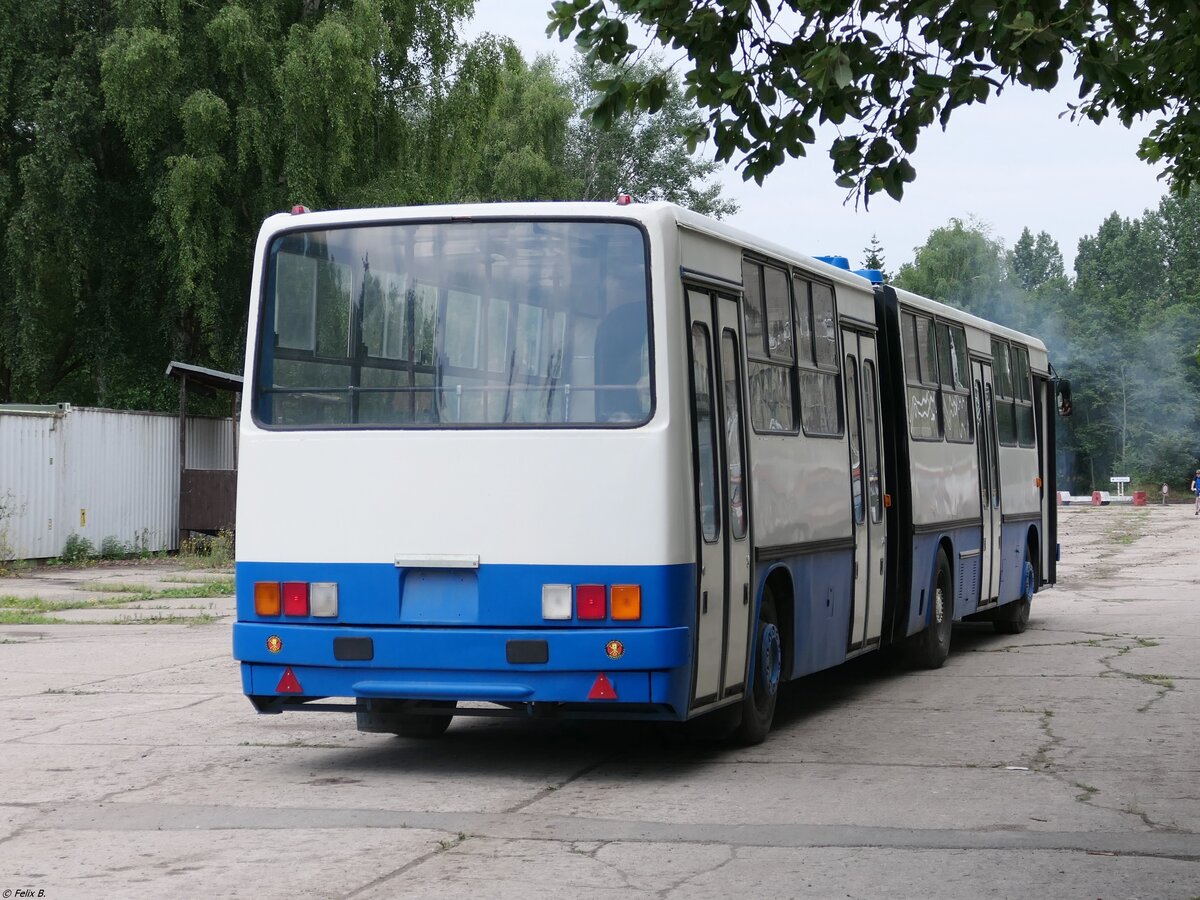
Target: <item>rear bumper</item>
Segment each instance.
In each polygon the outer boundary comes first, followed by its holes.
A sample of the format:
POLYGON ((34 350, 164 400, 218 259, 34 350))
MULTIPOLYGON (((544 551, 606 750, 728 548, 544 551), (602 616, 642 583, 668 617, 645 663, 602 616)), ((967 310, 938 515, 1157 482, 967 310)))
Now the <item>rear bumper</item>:
POLYGON ((242 662, 243 691, 253 697, 287 696, 294 699, 325 697, 479 701, 509 703, 655 704, 667 705, 681 718, 686 716, 689 677, 690 640, 688 628, 575 628, 569 629, 389 628, 241 623, 234 625, 234 657, 242 662), (545 662, 509 663, 512 642, 545 642, 545 662), (339 659, 334 640, 370 638, 371 659, 339 659), (615 699, 589 700, 588 696, 601 672, 611 685, 615 699), (301 691, 282 691, 280 682, 289 667, 301 691), (610 641, 619 641, 623 652, 615 659, 607 652, 610 641), (278 652, 268 650, 268 638, 278 638, 278 652))

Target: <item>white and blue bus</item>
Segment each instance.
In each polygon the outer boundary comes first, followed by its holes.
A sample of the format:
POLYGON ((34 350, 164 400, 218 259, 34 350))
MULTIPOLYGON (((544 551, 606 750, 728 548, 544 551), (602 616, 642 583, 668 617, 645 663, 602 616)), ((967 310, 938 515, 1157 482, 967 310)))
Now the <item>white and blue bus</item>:
POLYGON ((1000 631, 1023 631, 1035 590, 1054 581, 1056 553, 1054 419, 1057 387, 1043 342, 664 203, 467 205, 280 214, 265 221, 256 248, 241 422, 234 647, 246 693, 259 711, 354 710, 360 730, 437 736, 456 715, 548 715, 681 721, 718 711, 743 742, 761 741, 770 729, 779 685, 887 645, 903 644, 917 664, 936 668, 947 658, 953 621, 988 617, 1000 631))

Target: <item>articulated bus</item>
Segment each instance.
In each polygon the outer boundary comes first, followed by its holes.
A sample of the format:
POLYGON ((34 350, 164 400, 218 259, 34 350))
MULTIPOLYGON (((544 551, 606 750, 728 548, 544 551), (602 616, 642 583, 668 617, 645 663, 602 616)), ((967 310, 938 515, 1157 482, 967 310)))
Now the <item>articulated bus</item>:
POLYGON ((742 742, 761 742, 770 729, 780 684, 889 645, 901 645, 918 665, 938 668, 949 652, 952 622, 989 618, 1001 632, 1024 630, 1035 591, 1054 582, 1056 553, 1054 414, 1060 386, 1041 341, 668 204, 622 202, 490 204, 280 214, 263 223, 255 258, 240 440, 234 649, 246 693, 258 711, 353 711, 362 731, 433 737, 457 715, 542 715, 683 721, 710 714, 742 742))

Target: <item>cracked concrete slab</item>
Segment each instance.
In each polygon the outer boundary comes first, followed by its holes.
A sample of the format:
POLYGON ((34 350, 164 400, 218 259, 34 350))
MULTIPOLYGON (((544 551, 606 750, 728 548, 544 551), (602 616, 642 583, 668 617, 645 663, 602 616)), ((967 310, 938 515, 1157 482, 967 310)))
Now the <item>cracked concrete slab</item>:
POLYGON ((440 841, 453 841, 452 835, 418 829, 358 829, 310 831, 298 820, 284 842, 276 832, 207 830, 196 832, 162 831, 92 832, 31 829, 4 843, 0 861, 0 884, 46 889, 46 897, 99 898, 122 897, 131 900, 160 900, 165 897, 293 898, 297 896, 335 898, 442 850, 440 841))
POLYGON ((357 734, 352 716, 320 713, 256 716, 242 695, 227 624, 0 626, 0 737, 6 762, 0 804, 0 875, 65 896, 126 896, 383 897, 756 896, 1095 897, 1200 897, 1200 561, 1195 553, 1200 525, 1178 510, 1064 509, 1060 587, 1038 595, 1029 632, 1000 637, 979 624, 956 628, 952 656, 940 672, 912 672, 873 656, 790 685, 781 698, 775 732, 758 748, 731 748, 648 726, 460 719, 439 742, 357 734))

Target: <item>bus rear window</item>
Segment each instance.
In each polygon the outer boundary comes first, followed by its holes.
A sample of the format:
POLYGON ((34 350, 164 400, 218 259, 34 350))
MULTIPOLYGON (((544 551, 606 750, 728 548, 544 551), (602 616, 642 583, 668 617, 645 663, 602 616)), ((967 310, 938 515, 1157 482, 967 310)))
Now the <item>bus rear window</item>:
POLYGON ((284 233, 271 244, 266 268, 255 377, 255 413, 261 424, 288 428, 631 425, 648 421, 652 406, 646 255, 643 233, 635 225, 597 221, 466 222, 376 225, 284 233))

